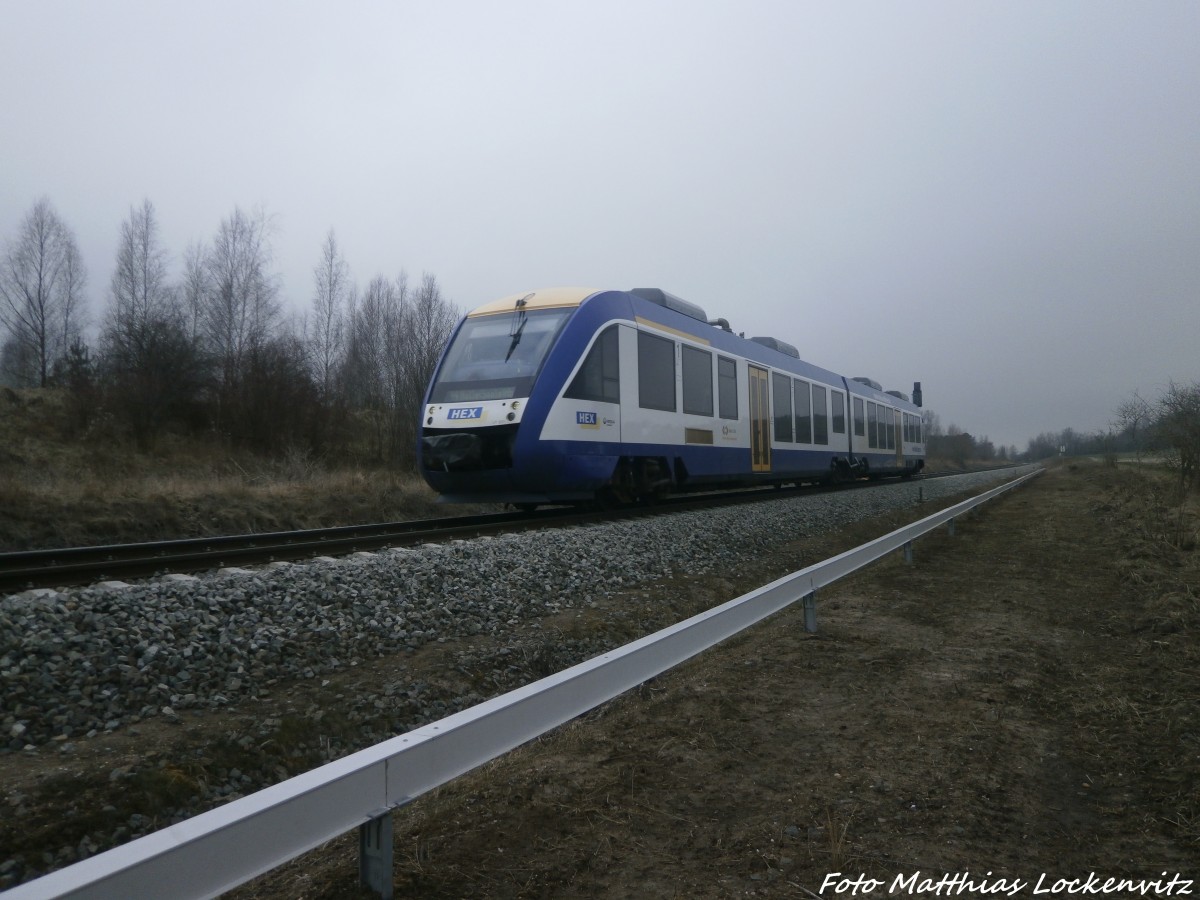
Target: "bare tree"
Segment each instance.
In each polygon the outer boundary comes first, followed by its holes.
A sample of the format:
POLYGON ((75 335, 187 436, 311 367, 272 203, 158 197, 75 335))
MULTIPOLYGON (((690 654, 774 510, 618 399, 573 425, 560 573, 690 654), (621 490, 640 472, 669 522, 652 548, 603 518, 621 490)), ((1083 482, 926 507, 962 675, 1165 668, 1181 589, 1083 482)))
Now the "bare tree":
POLYGON ((417 429, 424 392, 440 354, 458 318, 457 310, 443 298, 435 277, 427 273, 415 293, 409 287, 407 275, 402 271, 394 282, 377 275, 349 307, 345 361, 341 369, 342 383, 348 401, 358 408, 369 423, 369 452, 376 458, 404 464, 413 463, 417 429))
POLYGON ((228 390, 236 386, 247 368, 249 356, 255 348, 265 345, 279 316, 277 280, 270 271, 272 256, 269 219, 261 210, 249 215, 236 207, 234 212, 222 222, 205 257, 205 287, 199 316, 201 332, 219 368, 219 377, 222 390, 228 390))
POLYGON ((1200 381, 1184 386, 1171 381, 1166 392, 1157 405, 1158 416, 1155 428, 1160 440, 1166 449, 1168 463, 1179 471, 1181 488, 1186 489, 1196 483, 1200 470, 1200 381))
POLYGON ((345 312, 352 297, 354 288, 349 267, 339 249, 334 232, 331 228, 322 246, 321 262, 314 268, 313 320, 310 339, 316 382, 327 403, 332 393, 334 376, 340 364, 345 342, 345 312))
POLYGON ((31 348, 11 334, 4 337, 3 342, 0 346, 0 385, 11 387, 20 387, 34 383, 33 373, 37 372, 37 365, 31 348))
POLYGON ((56 213, 48 199, 41 198, 26 216, 15 239, 6 247, 0 272, 0 322, 21 350, 4 356, 9 362, 18 361, 21 370, 9 373, 18 384, 44 386, 48 383, 55 363, 80 335, 86 273, 73 234, 56 213))
POLYGON ((177 288, 178 299, 186 333, 193 344, 199 344, 201 337, 201 327, 208 288, 208 275, 206 267, 207 250, 202 242, 196 241, 187 248, 184 257, 184 270, 182 279, 177 288))
POLYGON ((107 355, 124 367, 137 368, 145 356, 150 335, 160 323, 179 319, 168 280, 167 253, 159 244, 157 223, 153 204, 145 199, 140 209, 131 208, 129 218, 122 223, 115 267, 110 284, 109 302, 102 328, 102 341, 107 355))
POLYGON ((186 412, 198 398, 203 375, 195 342, 189 338, 177 296, 168 279, 167 253, 160 245, 154 207, 147 199, 122 225, 115 266, 110 285, 110 300, 102 328, 103 364, 111 391, 111 408, 128 423, 139 443, 147 447, 166 423, 186 412))
POLYGON ((414 416, 418 414, 425 392, 441 353, 450 337, 459 316, 458 310, 443 297, 435 276, 426 272, 412 301, 407 323, 408 346, 407 395, 403 401, 411 410, 414 416))
POLYGON ((346 350, 342 368, 342 381, 347 399, 366 414, 368 425, 368 453, 380 460, 391 455, 389 446, 392 427, 394 373, 397 363, 392 336, 400 331, 403 318, 404 287, 402 283, 394 284, 383 276, 375 276, 360 297, 351 298, 348 319, 346 350))
POLYGON ((1152 423, 1154 418, 1154 407, 1135 390, 1131 398, 1121 403, 1117 410, 1115 424, 1122 433, 1127 434, 1134 447, 1137 458, 1140 460, 1143 446, 1148 435, 1149 427, 1152 423))
POLYGON ((923 433, 928 437, 939 437, 943 435, 943 432, 939 415, 933 410, 927 408, 922 411, 923 427, 923 433))

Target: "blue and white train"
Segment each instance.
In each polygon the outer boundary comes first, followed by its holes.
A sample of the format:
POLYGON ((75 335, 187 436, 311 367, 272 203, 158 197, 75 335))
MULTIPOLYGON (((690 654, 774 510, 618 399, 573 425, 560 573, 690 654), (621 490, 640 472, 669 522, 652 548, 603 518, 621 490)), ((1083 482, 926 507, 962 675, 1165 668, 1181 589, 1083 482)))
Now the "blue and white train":
POLYGON ((865 378, 849 379, 801 360, 795 348, 774 338, 737 336, 724 319, 709 321, 702 308, 658 289, 608 290, 557 288, 508 297, 471 311, 457 327, 438 364, 425 399, 418 447, 420 471, 446 502, 503 502, 521 507, 590 501, 626 503, 675 492, 738 484, 776 484, 914 475, 925 466, 919 382, 911 399, 865 378))

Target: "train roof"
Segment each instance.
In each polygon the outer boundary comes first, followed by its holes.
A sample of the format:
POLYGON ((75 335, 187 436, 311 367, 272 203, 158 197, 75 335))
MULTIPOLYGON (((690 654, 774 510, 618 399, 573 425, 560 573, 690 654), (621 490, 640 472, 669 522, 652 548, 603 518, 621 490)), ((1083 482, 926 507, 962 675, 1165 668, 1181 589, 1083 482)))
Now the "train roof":
POLYGON ((468 317, 473 317, 513 311, 519 308, 529 311, 537 309, 578 307, 585 299, 599 292, 597 289, 578 287, 559 287, 514 294, 481 306, 468 313, 468 317))
MULTIPOLYGON (((526 310, 580 307, 588 299, 601 294, 616 294, 639 299, 714 328, 714 333, 703 335, 668 327, 657 322, 651 323, 636 315, 637 320, 707 344, 718 344, 731 348, 738 345, 741 355, 771 365, 770 357, 757 352, 764 349, 792 359, 784 368, 801 367, 810 371, 808 378, 819 374, 825 381, 839 380, 843 377, 805 360, 793 345, 770 337, 745 338, 731 333, 726 322, 720 319, 710 322, 701 307, 659 289, 640 288, 627 291, 613 291, 582 287, 554 287, 510 295, 476 308, 467 314, 467 318, 526 310)), ((921 406, 899 392, 888 391, 886 395, 877 381, 861 376, 848 380, 849 392, 894 405, 896 401, 916 407, 921 406)))

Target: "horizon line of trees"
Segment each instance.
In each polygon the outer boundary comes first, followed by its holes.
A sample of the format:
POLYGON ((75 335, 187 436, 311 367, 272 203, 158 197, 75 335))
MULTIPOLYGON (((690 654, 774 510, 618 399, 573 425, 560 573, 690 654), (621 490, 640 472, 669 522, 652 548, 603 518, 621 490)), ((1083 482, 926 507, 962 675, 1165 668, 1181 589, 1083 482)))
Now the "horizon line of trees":
POLYGON ((273 222, 263 210, 247 212, 238 207, 220 223, 210 242, 194 242, 184 253, 181 277, 173 281, 152 202, 145 200, 124 221, 94 345, 84 340, 86 275, 73 233, 45 197, 34 204, 0 255, 0 384, 16 387, 64 386, 73 400, 73 423, 80 433, 103 422, 148 450, 167 433, 216 439, 228 446, 266 453, 300 450, 319 458, 349 452, 365 460, 412 465, 422 396, 438 357, 459 316, 431 273, 412 286, 404 269, 394 280, 377 274, 360 293, 332 229, 327 233, 315 269, 308 313, 285 317, 280 299, 280 280, 273 270, 273 222))
POLYGON ((996 446, 986 435, 976 438, 953 423, 943 429, 939 414, 929 408, 922 413, 927 456, 948 460, 962 466, 972 460, 1005 462, 1018 460, 1020 454, 1016 446, 996 446))
POLYGON ((1146 399, 1137 392, 1117 406, 1112 424, 1105 430, 1082 432, 1069 427, 1057 432, 1044 432, 1030 439, 1024 452, 1014 446, 996 448, 986 436, 978 439, 953 424, 943 431, 937 412, 925 410, 923 415, 927 455, 964 465, 969 460, 1025 461, 1032 462, 1054 457, 1092 455, 1110 458, 1118 454, 1157 454, 1179 473, 1181 486, 1187 488, 1200 482, 1200 384, 1200 380, 1189 384, 1170 382, 1157 399, 1146 399))

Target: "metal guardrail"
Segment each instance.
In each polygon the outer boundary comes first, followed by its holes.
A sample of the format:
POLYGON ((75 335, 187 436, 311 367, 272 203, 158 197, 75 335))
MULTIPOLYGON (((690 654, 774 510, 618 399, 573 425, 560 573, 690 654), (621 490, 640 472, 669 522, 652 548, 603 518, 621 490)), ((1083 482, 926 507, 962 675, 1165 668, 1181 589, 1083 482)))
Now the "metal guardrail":
POLYGON ((815 630, 815 592, 896 550, 903 550, 910 561, 912 541, 978 506, 1040 474, 1040 469, 848 551, 796 572, 661 631, 483 703, 7 891, 4 900, 47 898, 213 897, 355 828, 360 828, 360 879, 388 899, 391 895, 391 812, 426 792, 578 716, 802 599, 807 630, 815 630))

